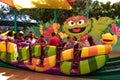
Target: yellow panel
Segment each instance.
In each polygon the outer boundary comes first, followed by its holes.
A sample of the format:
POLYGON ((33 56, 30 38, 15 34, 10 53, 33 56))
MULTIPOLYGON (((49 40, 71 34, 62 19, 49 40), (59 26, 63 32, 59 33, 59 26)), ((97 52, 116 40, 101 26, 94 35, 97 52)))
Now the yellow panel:
POLYGON ((68 9, 68 10, 72 9, 72 8, 68 2, 67 0, 13 0, 14 4, 17 9, 30 8, 45 8, 58 9, 68 9))
POLYGON ((6 52, 6 43, 7 42, 4 41, 0 42, 0 52, 6 52))
POLYGON ((64 51, 63 51, 61 55, 61 61, 64 61, 73 59, 73 49, 69 49, 64 51))
POLYGON ((52 56, 48 58, 50 67, 52 67, 56 65, 56 56, 52 56))
POLYGON ((83 49, 82 47, 81 58, 89 57, 88 56, 88 49, 89 48, 85 47, 83 49))
POLYGON ((98 45, 97 47, 98 51, 98 55, 106 54, 105 47, 104 45, 98 45))
POLYGON ((36 64, 37 65, 41 64, 40 63, 40 59, 37 59, 36 64))
POLYGON ((17 53, 17 45, 13 43, 9 42, 7 44, 7 49, 8 53, 17 53))
POLYGON ((35 69, 35 71, 42 72, 44 71, 44 68, 42 67, 38 67, 38 65, 35 69))

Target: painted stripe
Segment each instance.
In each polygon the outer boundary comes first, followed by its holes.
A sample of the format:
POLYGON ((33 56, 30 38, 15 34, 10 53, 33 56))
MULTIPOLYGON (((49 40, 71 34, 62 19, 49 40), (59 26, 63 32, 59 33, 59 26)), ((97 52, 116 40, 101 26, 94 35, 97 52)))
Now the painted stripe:
POLYGON ((56 55, 56 47, 54 46, 47 46, 45 49, 45 53, 47 57, 51 56, 56 55))
POLYGON ((42 72, 44 72, 45 71, 43 67, 36 66, 35 69, 35 71, 42 72))
POLYGON ((18 61, 22 61, 22 49, 21 49, 19 50, 18 51, 18 61))
POLYGON ((27 46, 28 47, 23 47, 21 51, 22 59, 22 60, 26 60, 29 59, 30 55, 29 54, 29 47, 27 46))
POLYGON ((88 59, 89 66, 90 70, 90 72, 92 72, 98 69, 97 66, 96 58, 94 57, 95 58, 88 59))
POLYGON ((110 45, 98 45, 94 46, 86 47, 82 48, 81 57, 82 58, 84 58, 94 56, 106 54, 110 53, 112 50, 112 46, 110 45))
POLYGON ((67 0, 13 0, 14 3, 16 8, 18 9, 29 8, 46 8, 59 9, 70 9, 68 10, 72 9, 72 8, 68 2, 67 0))
POLYGON ((98 54, 98 50, 96 46, 91 46, 93 47, 88 47, 88 57, 95 56, 98 54))
POLYGON ((37 59, 36 58, 32 58, 32 65, 36 66, 37 64, 37 59))
POLYGON ((106 53, 110 53, 112 50, 112 46, 110 45, 105 45, 105 47, 106 53))
POLYGON ((45 71, 46 70, 50 69, 49 59, 48 58, 44 58, 43 64, 45 66, 43 67, 45 71))
POLYGON ((40 45, 36 45, 34 48, 34 53, 35 57, 41 56, 41 46, 40 45))
POLYGON ((15 6, 13 2, 13 0, 0 0, 0 2, 2 2, 9 5, 10 6, 14 8, 15 8, 15 6))
POLYGON ((96 58, 97 66, 98 69, 105 65, 107 57, 106 59, 106 56, 108 55, 102 55, 95 57, 96 58))
POLYGON ((1 41, 0 44, 0 48, 1 46, 0 51, 1 52, 7 53, 6 52, 6 42, 5 41, 1 41))
POLYGON ((65 74, 70 75, 70 72, 72 68, 72 62, 69 62, 65 61, 61 63, 60 66, 60 71, 65 74))
POLYGON ((32 64, 30 65, 28 64, 29 60, 24 61, 24 62, 26 66, 27 67, 31 70, 34 70, 36 66, 37 60, 36 58, 32 58, 32 64))
POLYGON ((35 47, 32 47, 32 56, 35 57, 36 57, 35 54, 35 47))
POLYGON ((82 58, 88 57, 88 48, 86 47, 84 48, 82 48, 81 57, 82 58))
POLYGON ((7 54, 3 52, 0 52, 0 59, 5 59, 7 54))
POLYGON ((63 51, 61 54, 61 61, 64 61, 73 59, 74 56, 72 55, 74 55, 73 50, 74 49, 70 49, 63 51))
POLYGON ((11 42, 8 42, 7 45, 7 52, 11 54, 14 54, 18 52, 17 49, 17 45, 11 42))
POLYGON ((106 53, 106 50, 104 45, 98 45, 97 47, 98 51, 98 55, 101 55, 106 53))
POLYGON ((48 57, 49 61, 49 63, 50 67, 54 67, 56 64, 56 55, 54 56, 48 57))
POLYGON ((17 56, 16 58, 16 54, 7 54, 6 57, 6 62, 11 63, 12 63, 12 61, 16 60, 17 56))
POLYGON ((64 61, 63 53, 61 53, 60 58, 61 63, 63 61, 64 61))
POLYGON ((81 75, 85 74, 90 73, 90 70, 88 60, 83 60, 85 61, 80 61, 79 66, 79 71, 81 75))
POLYGON ((49 46, 46 46, 45 49, 45 55, 48 56, 48 54, 49 46))

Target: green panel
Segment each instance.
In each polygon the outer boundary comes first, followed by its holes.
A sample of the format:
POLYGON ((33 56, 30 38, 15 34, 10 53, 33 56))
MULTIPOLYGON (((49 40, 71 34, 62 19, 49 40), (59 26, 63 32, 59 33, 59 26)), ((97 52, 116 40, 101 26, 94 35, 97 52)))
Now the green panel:
POLYGON ((47 57, 51 56, 56 55, 56 47, 54 46, 47 46, 45 49, 45 52, 46 56, 49 56, 47 57))
POLYGON ((97 64, 98 69, 105 65, 107 57, 106 59, 106 55, 103 55, 95 57, 97 64))
POLYGON ((18 61, 21 61, 22 59, 22 50, 21 48, 18 52, 18 61))
POLYGON ((90 59, 88 59, 90 70, 90 72, 92 72, 98 69, 97 66, 96 58, 94 57, 90 59))
POLYGON ((28 60, 30 58, 29 51, 29 47, 24 47, 19 50, 19 55, 18 60, 21 61, 28 60))
POLYGON ((11 63, 13 61, 17 59, 17 57, 15 53, 11 54, 7 54, 6 58, 6 62, 11 63))
POLYGON ((60 70, 62 73, 70 75, 70 73, 72 66, 72 62, 68 62, 64 61, 66 62, 61 63, 60 68, 60 70))
POLYGON ((88 60, 83 60, 85 61, 80 61, 79 66, 79 71, 81 75, 85 74, 90 73, 90 70, 88 60))
POLYGON ((3 58, 5 59, 6 57, 6 53, 0 53, 0 59, 4 59, 3 58))
POLYGON ((41 56, 41 46, 39 45, 37 45, 33 47, 32 50, 32 55, 33 57, 37 57, 41 56))

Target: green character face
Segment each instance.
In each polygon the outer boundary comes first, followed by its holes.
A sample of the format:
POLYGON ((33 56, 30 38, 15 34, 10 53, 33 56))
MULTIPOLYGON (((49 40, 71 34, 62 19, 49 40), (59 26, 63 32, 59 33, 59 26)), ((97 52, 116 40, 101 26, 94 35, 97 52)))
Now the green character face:
POLYGON ((89 31, 91 26, 90 23, 90 22, 86 17, 82 16, 77 16, 79 17, 71 17, 66 20, 66 22, 64 22, 63 29, 65 32, 67 34, 71 36, 76 36, 74 37, 80 38, 81 36, 86 34, 87 32, 88 34, 88 30, 89 31))

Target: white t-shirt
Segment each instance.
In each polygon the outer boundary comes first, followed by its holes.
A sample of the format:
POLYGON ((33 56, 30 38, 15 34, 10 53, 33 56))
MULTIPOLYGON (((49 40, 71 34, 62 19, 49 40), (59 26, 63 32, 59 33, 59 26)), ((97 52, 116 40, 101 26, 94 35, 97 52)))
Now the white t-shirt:
POLYGON ((36 43, 36 39, 34 37, 31 41, 31 44, 35 44, 36 43))
POLYGON ((83 42, 83 47, 89 47, 90 45, 88 41, 89 40, 85 40, 84 44, 83 42))

